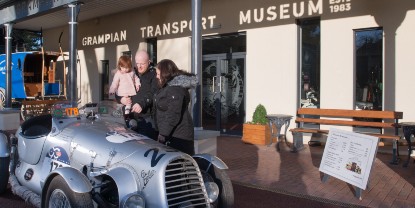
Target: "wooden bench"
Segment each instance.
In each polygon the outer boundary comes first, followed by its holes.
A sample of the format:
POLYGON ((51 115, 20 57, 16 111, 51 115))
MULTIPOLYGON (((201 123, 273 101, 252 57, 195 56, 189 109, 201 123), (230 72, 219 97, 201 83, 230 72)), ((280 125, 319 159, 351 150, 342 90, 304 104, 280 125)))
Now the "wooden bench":
POLYGON ((48 114, 51 114, 51 109, 53 105, 57 102, 61 101, 63 100, 59 100, 55 99, 56 100, 24 100, 22 101, 21 110, 21 115, 23 120, 36 116, 48 114))
POLYGON ((353 127, 354 132, 365 134, 377 137, 383 139, 392 140, 393 144, 393 148, 392 155, 393 153, 392 163, 397 165, 399 157, 398 146, 398 141, 400 138, 398 131, 400 127, 398 121, 403 118, 403 112, 389 111, 363 110, 326 109, 308 108, 298 108, 295 120, 297 127, 289 130, 293 133, 293 151, 297 151, 303 147, 303 140, 302 133, 315 133, 328 134, 329 130, 320 128, 320 125, 337 126, 348 126, 353 127), (393 133, 384 132, 387 129, 394 129, 393 133), (308 126, 314 126, 312 127, 306 127, 308 126))

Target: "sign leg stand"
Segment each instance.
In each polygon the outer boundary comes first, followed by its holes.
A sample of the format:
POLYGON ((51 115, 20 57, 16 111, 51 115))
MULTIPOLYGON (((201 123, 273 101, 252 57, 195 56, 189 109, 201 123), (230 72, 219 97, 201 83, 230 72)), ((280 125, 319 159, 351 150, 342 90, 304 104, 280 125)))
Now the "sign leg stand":
POLYGON ((357 187, 355 187, 355 196, 360 200, 362 200, 361 194, 362 196, 362 189, 357 187))
MULTIPOLYGON (((363 190, 362 189, 355 186, 355 192, 356 190, 355 196, 360 200, 362 200, 362 194, 363 190)), ((369 187, 369 181, 366 187, 367 190, 369 187)))
POLYGON ((327 180, 328 180, 330 176, 327 174, 323 173, 323 175, 322 179, 321 179, 323 183, 327 182, 327 180))
MULTIPOLYGON (((362 195, 363 189, 359 188, 360 187, 353 186, 355 189, 355 196, 360 200, 362 200, 362 195)), ((328 174, 323 173, 323 176, 321 180, 324 183, 326 183, 330 177, 330 175, 328 174)), ((369 183, 367 186, 367 190, 369 187, 369 183)))

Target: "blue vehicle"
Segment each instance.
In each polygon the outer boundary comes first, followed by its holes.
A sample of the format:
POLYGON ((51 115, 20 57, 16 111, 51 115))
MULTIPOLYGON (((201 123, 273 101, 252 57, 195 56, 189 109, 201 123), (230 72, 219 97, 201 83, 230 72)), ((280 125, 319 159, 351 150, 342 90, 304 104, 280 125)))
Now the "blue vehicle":
MULTIPOLYGON (((38 52, 18 52, 12 54, 11 63, 12 92, 11 93, 12 99, 16 100, 33 99, 43 99, 46 97, 59 97, 64 96, 61 87, 61 83, 60 79, 56 79, 56 62, 61 53, 51 52, 44 53, 38 52)), ((0 107, 4 105, 5 100, 6 80, 6 55, 2 54, 0 57, 0 107)), ((62 72, 61 76, 65 76, 62 72)))

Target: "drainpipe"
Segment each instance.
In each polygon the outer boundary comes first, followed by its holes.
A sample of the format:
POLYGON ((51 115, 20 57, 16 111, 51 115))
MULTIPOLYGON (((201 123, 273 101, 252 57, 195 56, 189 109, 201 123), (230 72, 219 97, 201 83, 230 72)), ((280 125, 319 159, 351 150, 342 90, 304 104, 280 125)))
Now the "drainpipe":
POLYGON ((196 128, 202 128, 201 125, 201 89, 202 79, 201 64, 202 60, 201 31, 201 0, 192 0, 192 23, 191 56, 191 66, 192 64, 191 72, 195 74, 198 77, 199 83, 195 90, 192 91, 192 110, 194 126, 196 128))
POLYGON ((69 96, 69 100, 70 100, 72 104, 78 101, 77 90, 77 23, 77 19, 79 12, 80 8, 80 4, 79 2, 75 2, 68 5, 68 12, 70 17, 69 26, 70 27, 69 32, 70 41, 69 46, 70 44, 69 59, 70 57, 69 66, 69 82, 66 82, 70 84, 68 88, 67 88, 69 96))
POLYGON ((5 107, 7 108, 11 108, 12 106, 12 79, 11 60, 12 56, 11 52, 12 42, 11 44, 12 39, 11 35, 13 24, 11 23, 6 23, 5 25, 4 23, 5 29, 5 33, 6 31, 5 37, 6 49, 5 47, 6 57, 6 89, 5 96, 6 100, 5 107))

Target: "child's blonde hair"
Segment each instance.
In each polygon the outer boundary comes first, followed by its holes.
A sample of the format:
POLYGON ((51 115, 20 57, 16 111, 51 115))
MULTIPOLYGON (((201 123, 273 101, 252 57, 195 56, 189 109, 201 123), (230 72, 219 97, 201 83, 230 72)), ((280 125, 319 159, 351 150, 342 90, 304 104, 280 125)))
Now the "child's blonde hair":
POLYGON ((121 67, 128 68, 128 72, 131 72, 132 70, 132 62, 130 57, 124 55, 119 58, 117 66, 118 70, 121 70, 121 67))

